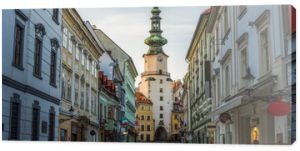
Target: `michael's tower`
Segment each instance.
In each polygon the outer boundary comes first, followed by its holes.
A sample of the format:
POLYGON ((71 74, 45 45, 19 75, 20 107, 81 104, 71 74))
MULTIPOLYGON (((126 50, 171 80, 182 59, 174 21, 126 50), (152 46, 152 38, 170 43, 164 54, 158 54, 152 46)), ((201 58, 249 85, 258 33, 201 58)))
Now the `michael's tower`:
POLYGON ((166 44, 167 40, 161 36, 162 32, 160 24, 161 17, 159 15, 161 12, 158 7, 154 7, 151 12, 152 13, 151 22, 151 30, 149 31, 150 35, 144 42, 150 47, 147 53, 143 55, 144 61, 144 71, 141 76, 141 81, 139 85, 139 91, 149 98, 153 103, 153 114, 155 122, 155 141, 167 141, 169 138, 171 130, 171 124, 172 94, 172 80, 168 71, 167 64, 167 60, 169 56, 164 53, 162 46, 166 44))

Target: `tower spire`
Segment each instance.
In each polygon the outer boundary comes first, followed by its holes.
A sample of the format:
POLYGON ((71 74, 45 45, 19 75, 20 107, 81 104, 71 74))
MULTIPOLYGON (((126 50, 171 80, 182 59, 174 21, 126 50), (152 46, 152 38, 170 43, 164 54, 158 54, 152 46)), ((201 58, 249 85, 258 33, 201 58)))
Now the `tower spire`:
POLYGON ((151 11, 152 15, 151 20, 151 30, 149 31, 150 35, 150 36, 145 39, 144 43, 148 45, 149 46, 149 50, 148 50, 147 54, 155 54, 162 53, 163 51, 162 46, 166 44, 168 40, 161 36, 162 31, 160 27, 161 27, 160 24, 161 17, 159 15, 161 11, 158 7, 153 7, 153 8, 151 11))

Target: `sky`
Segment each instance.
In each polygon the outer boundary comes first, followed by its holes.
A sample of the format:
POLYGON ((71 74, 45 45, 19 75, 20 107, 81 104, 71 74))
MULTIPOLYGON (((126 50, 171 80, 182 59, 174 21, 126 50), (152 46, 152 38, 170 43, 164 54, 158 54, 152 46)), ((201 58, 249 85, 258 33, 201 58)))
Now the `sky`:
MULTIPOLYGON (((144 43, 144 39, 151 35, 149 34, 151 19, 150 21, 152 7, 131 7, 125 8, 81 8, 77 10, 84 21, 88 20, 93 25, 95 25, 107 35, 119 46, 132 57, 137 70, 139 74, 136 80, 136 87, 140 80, 140 75, 144 70, 144 61, 142 55, 148 51, 148 46, 144 43)), ((201 13, 208 7, 160 7, 161 11, 161 28, 163 31, 162 36, 166 38, 168 42, 163 48, 164 52, 169 55, 168 64, 168 69, 173 80, 182 79, 187 71, 187 64, 185 57, 188 50, 201 13)))

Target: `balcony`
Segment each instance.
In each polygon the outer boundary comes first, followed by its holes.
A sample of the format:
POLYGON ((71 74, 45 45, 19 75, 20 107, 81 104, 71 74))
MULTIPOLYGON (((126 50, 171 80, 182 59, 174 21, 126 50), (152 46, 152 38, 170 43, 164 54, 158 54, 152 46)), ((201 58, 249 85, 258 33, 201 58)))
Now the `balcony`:
POLYGON ((141 76, 154 75, 163 75, 170 76, 170 73, 169 72, 159 71, 145 71, 147 72, 143 72, 141 75, 141 76))

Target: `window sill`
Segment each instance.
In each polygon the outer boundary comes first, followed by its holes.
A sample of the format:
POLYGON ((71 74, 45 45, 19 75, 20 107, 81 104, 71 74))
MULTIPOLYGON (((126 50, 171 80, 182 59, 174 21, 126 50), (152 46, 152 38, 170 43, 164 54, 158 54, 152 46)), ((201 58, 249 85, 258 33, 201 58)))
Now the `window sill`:
POLYGON ((50 82, 50 85, 54 87, 54 88, 58 88, 57 87, 56 83, 50 82))
POLYGON ((53 17, 52 16, 52 20, 58 25, 60 24, 58 20, 53 17))
POLYGON ((41 80, 43 79, 42 76, 35 73, 33 73, 33 76, 41 80))
POLYGON ((24 69, 22 65, 20 66, 13 63, 12 65, 16 68, 22 71, 24 71, 24 69))

